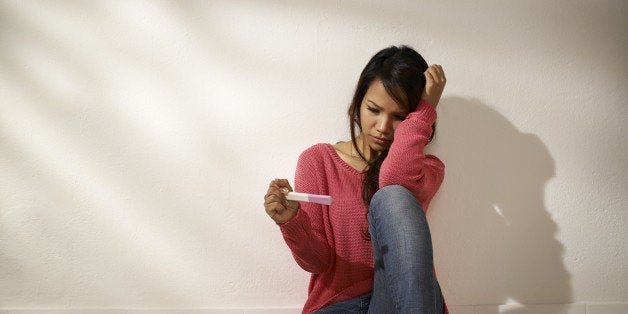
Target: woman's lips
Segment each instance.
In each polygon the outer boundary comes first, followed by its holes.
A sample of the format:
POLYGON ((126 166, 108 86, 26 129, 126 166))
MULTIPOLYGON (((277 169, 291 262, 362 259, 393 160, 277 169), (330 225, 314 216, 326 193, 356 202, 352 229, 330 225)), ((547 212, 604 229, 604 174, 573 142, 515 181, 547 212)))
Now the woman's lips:
POLYGON ((373 136, 371 136, 372 140, 376 143, 380 145, 388 145, 393 140, 384 138, 373 136))

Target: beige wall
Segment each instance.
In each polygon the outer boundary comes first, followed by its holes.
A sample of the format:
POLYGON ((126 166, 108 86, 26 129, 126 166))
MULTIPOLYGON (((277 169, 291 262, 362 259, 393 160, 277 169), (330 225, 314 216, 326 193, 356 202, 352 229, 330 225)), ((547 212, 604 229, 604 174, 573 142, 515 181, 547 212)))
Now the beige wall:
POLYGON ((449 81, 439 111, 438 134, 430 150, 447 164, 446 180, 429 211, 439 278, 454 313, 625 313, 628 301, 628 197, 627 123, 628 113, 627 6, 625 1, 576 1, 176 1, 0 1, 0 309, 205 309, 244 308, 276 313, 278 307, 296 313, 306 298, 308 275, 297 267, 276 228, 261 207, 268 180, 278 177, 292 178, 298 153, 314 143, 347 140, 346 106, 361 68, 377 50, 401 42, 417 48, 429 62, 443 64, 449 81))

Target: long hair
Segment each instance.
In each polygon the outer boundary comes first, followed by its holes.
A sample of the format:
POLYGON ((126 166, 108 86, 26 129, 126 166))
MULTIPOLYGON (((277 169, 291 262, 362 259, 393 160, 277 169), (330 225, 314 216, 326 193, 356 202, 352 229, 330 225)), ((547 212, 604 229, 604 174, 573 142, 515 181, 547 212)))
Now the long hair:
POLYGON ((400 46, 391 46, 380 51, 372 57, 363 70, 358 81, 352 101, 348 109, 350 124, 351 139, 354 147, 360 156, 368 164, 362 187, 362 195, 364 202, 368 205, 372 197, 378 188, 379 171, 382 163, 388 154, 388 150, 375 154, 370 154, 370 160, 358 149, 356 130, 362 131, 361 126, 360 108, 364 97, 371 84, 376 80, 380 80, 387 92, 396 103, 408 112, 412 112, 416 109, 426 83, 424 73, 428 67, 427 63, 421 55, 410 47, 404 45, 400 46))

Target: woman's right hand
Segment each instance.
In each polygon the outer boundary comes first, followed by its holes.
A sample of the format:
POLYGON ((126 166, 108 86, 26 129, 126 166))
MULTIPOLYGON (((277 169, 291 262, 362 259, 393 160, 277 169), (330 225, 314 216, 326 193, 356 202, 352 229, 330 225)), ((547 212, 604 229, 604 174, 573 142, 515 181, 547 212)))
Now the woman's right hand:
POLYGON ((293 191, 287 179, 276 179, 270 182, 267 192, 264 198, 264 204, 266 212, 277 224, 282 224, 293 218, 297 213, 299 209, 299 202, 295 201, 290 201, 286 199, 286 193, 293 191))
POLYGON ((430 66, 424 73, 426 80, 426 85, 422 94, 421 99, 426 101, 436 108, 440 99, 446 84, 446 78, 441 65, 434 64, 430 66))

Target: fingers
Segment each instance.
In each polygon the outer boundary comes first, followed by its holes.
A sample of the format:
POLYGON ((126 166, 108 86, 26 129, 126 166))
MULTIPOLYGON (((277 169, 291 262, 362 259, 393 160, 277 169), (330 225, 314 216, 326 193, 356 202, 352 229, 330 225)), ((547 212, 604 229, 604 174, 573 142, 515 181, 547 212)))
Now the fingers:
POLYGON ((287 207, 287 201, 285 196, 288 192, 293 191, 287 179, 275 179, 269 183, 269 187, 267 193, 265 197, 265 204, 270 204, 274 202, 282 204, 287 207))
POLYGON ((426 80, 434 83, 437 84, 445 83, 446 82, 446 78, 442 66, 437 64, 432 64, 434 65, 429 66, 427 70, 425 72, 426 80))
POLYGON ((428 86, 432 84, 434 84, 435 79, 434 76, 433 70, 430 69, 432 68, 428 68, 424 73, 424 74, 426 78, 426 86, 428 86))
POLYGON ((288 201, 285 194, 293 190, 287 179, 276 179, 270 182, 267 193, 264 197, 264 206, 267 214, 277 223, 284 223, 295 215, 299 206, 298 202, 288 201))
POLYGON ((270 183, 266 194, 264 198, 264 205, 270 205, 274 203, 279 203, 277 204, 285 205, 287 201, 284 195, 288 192, 285 190, 290 190, 289 183, 284 179, 275 179, 270 183))
POLYGON ((272 218, 276 215, 282 215, 283 213, 287 208, 283 203, 283 202, 277 199, 273 199, 274 195, 270 197, 266 197, 265 200, 264 206, 265 206, 266 213, 272 218))
POLYGON ((277 216, 282 216, 287 209, 286 203, 285 196, 280 196, 284 193, 279 192, 275 189, 274 191, 270 191, 264 198, 264 205, 266 213, 274 220, 277 222, 277 216))
POLYGON ((420 99, 426 100, 429 104, 430 103, 435 109, 439 101, 442 93, 446 84, 446 79, 442 65, 434 64, 430 66, 424 73, 426 80, 426 84, 420 99))
POLYGON ((275 187, 281 190, 284 194, 289 192, 293 191, 291 186, 290 185, 288 180, 286 179, 275 179, 269 184, 269 188, 271 187, 275 187))

